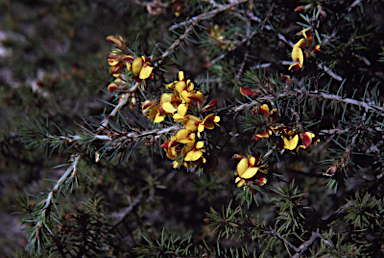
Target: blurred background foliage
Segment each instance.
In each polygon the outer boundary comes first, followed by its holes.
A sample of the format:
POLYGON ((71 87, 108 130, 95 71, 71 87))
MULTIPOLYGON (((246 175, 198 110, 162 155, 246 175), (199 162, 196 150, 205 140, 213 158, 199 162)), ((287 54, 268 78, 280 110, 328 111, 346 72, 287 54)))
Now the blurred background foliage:
MULTIPOLYGON (((105 90, 112 78, 108 72, 107 57, 112 45, 104 39, 108 35, 121 35, 141 54, 150 55, 155 48, 165 50, 184 30, 168 31, 172 25, 208 11, 197 1, 163 1, 167 7, 156 9, 148 8, 142 1, 104 0, 89 1, 51 0, 2 0, 0 4, 0 217, 0 256, 28 256, 23 250, 28 242, 24 231, 19 231, 18 219, 31 207, 25 206, 27 196, 32 207, 35 203, 40 192, 50 188, 66 169, 53 167, 68 161, 69 156, 49 149, 28 149, 18 134, 24 126, 35 127, 36 121, 59 135, 61 129, 81 130, 78 125, 96 124, 112 109, 102 101, 113 101, 114 97, 105 90)), ((207 215, 211 208, 220 212, 241 189, 236 189, 233 181, 236 164, 228 158, 235 153, 244 152, 254 131, 246 132, 240 131, 242 137, 225 139, 219 132, 212 141, 226 148, 218 153, 218 167, 209 173, 193 174, 171 169, 170 161, 162 158, 157 147, 143 145, 135 149, 134 158, 125 161, 104 158, 97 164, 92 156, 82 158, 79 165, 83 173, 79 173, 79 188, 57 197, 61 225, 55 228, 58 242, 55 247, 77 248, 84 257, 93 257, 89 250, 96 250, 108 257, 128 257, 155 250, 144 246, 151 240, 167 238, 163 230, 181 238, 193 237, 192 242, 200 244, 198 252, 203 253, 215 245, 216 237, 208 225, 214 214, 207 215), (124 207, 132 207, 133 215, 123 219, 124 207), (97 238, 81 242, 89 237, 85 232, 97 232, 97 238), (203 240, 211 244, 209 248, 204 247, 203 240), (135 205, 137 198, 146 200, 135 205)), ((294 82, 301 85, 309 80, 317 80, 317 88, 329 87, 330 92, 338 92, 340 84, 318 69, 315 61, 308 59, 305 69, 292 74, 281 61, 290 59, 291 49, 275 35, 281 33, 292 42, 299 40, 296 35, 303 27, 296 22, 306 22, 294 8, 307 4, 321 4, 327 14, 318 30, 324 40, 331 39, 318 58, 346 81, 343 87, 343 97, 364 98, 367 84, 375 85, 384 79, 383 63, 379 61, 384 43, 384 5, 382 1, 365 1, 349 10, 355 1, 253 1, 255 13, 263 19, 260 23, 252 25, 253 37, 246 36, 247 23, 225 12, 203 21, 191 37, 180 46, 188 51, 180 51, 164 64, 169 73, 156 84, 174 81, 180 67, 188 77, 212 84, 209 96, 219 97, 219 106, 224 107, 224 101, 247 100, 239 94, 238 84, 252 88, 281 80, 280 73, 291 74, 294 82), (215 24, 219 25, 226 43, 213 41, 209 28, 214 28, 215 24), (249 76, 238 76, 240 67, 244 73, 253 69, 249 76), (258 64, 266 64, 265 68, 259 70, 258 64)), ((330 157, 322 148, 315 150, 316 160, 305 153, 290 157, 287 163, 276 160, 270 174, 281 174, 274 179, 276 184, 292 181, 301 186, 295 219, 301 211, 306 216, 328 217, 353 195, 357 203, 364 198, 376 205, 372 198, 383 198, 381 185, 376 183, 370 192, 377 197, 355 196, 356 186, 363 191, 367 189, 357 176, 349 185, 339 184, 337 192, 324 188, 325 179, 320 175, 330 164, 321 165, 316 162, 330 157)), ((285 202, 295 190, 287 183, 285 189, 272 198, 268 195, 258 195, 259 206, 254 205, 243 215, 259 214, 257 219, 269 226, 282 208, 276 204, 285 202)), ((339 124, 340 117, 344 115, 342 107, 327 113, 317 130, 326 129, 339 124)), ((374 158, 362 161, 358 157, 356 170, 360 172, 382 169, 382 164, 373 165, 374 158)), ((231 119, 223 117, 221 124, 227 133, 240 124, 240 118, 231 119)), ((237 242, 236 238, 219 240, 222 247, 241 247, 246 240, 237 242)), ((381 230, 371 231, 374 248, 382 248, 382 237, 373 236, 381 230)), ((129 121, 138 113, 127 109, 121 112, 129 121)), ((383 100, 381 85, 369 94, 383 100)), ((350 238, 364 239, 364 235, 351 229, 350 238)), ((305 121, 309 121, 321 115, 321 109, 317 109, 305 121)), ((40 254, 43 258, 55 251, 53 247, 40 254)), ((311 221, 302 221, 310 230, 316 224, 311 221)), ((357 219, 350 213, 345 221, 353 223, 357 219)), ((285 246, 281 245, 281 250, 271 250, 272 256, 283 252, 285 246)), ((346 245, 339 248, 347 251, 354 248, 346 245)), ((338 146, 331 139, 327 142, 331 147, 338 146)), ((353 110, 349 112, 346 116, 353 117, 353 110)), ((150 93, 156 94, 157 89, 152 88, 150 93)), ((259 143, 255 148, 263 150, 259 143)), ((334 239, 341 236, 331 235, 334 239)), ((256 246, 256 241, 249 248, 256 246)))

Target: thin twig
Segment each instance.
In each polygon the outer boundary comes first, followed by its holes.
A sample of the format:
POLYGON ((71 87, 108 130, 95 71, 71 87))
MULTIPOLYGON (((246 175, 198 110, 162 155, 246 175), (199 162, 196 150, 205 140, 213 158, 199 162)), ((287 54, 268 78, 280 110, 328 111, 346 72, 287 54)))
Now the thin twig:
POLYGON ((140 192, 136 198, 129 204, 129 206, 122 209, 109 215, 108 218, 113 218, 117 221, 115 221, 115 225, 117 225, 124 220, 127 215, 132 211, 134 207, 140 203, 142 195, 142 192, 140 192))
MULTIPOLYGON (((78 162, 82 155, 83 154, 77 154, 71 159, 72 163, 67 169, 64 174, 60 177, 51 191, 52 192, 49 192, 47 196, 42 202, 44 205, 40 211, 40 216, 38 216, 38 219, 35 226, 35 231, 33 241, 30 241, 30 243, 38 241, 39 237, 40 237, 40 233, 43 228, 47 228, 48 229, 45 223, 45 222, 47 218, 48 212, 51 208, 52 202, 53 199, 55 194, 60 191, 61 188, 67 179, 68 179, 69 175, 75 173, 76 170, 77 172, 77 166, 78 162)), ((52 233, 49 229, 48 232, 52 233)))
POLYGON ((318 228, 316 232, 312 232, 312 235, 309 240, 308 240, 304 243, 298 248, 298 252, 296 249, 296 254, 292 257, 295 258, 299 258, 302 254, 302 253, 306 251, 309 247, 319 236, 319 230, 318 228))
POLYGON ((119 110, 127 103, 129 98, 132 95, 129 93, 135 92, 138 88, 140 84, 137 81, 127 92, 123 98, 121 98, 118 104, 112 111, 107 118, 103 120, 100 126, 97 130, 97 131, 101 131, 108 126, 109 122, 109 118, 110 119, 116 116, 119 110))
POLYGON ((298 89, 293 90, 285 90, 284 92, 266 95, 250 102, 237 106, 230 108, 228 112, 231 113, 236 113, 248 108, 250 108, 264 101, 269 101, 280 98, 291 97, 295 97, 297 98, 307 96, 314 98, 320 98, 326 100, 334 100, 339 102, 346 103, 353 105, 359 106, 363 108, 367 111, 371 110, 377 112, 380 116, 384 116, 384 108, 376 105, 366 103, 368 102, 360 101, 348 98, 342 98, 341 96, 315 91, 309 91, 298 89))
POLYGON ((238 5, 246 2, 250 0, 240 0, 240 1, 225 5, 218 4, 213 1, 209 1, 209 3, 213 6, 211 7, 217 8, 207 12, 206 12, 191 18, 183 22, 176 24, 172 25, 169 29, 169 31, 171 31, 177 29, 177 28, 185 26, 192 23, 198 22, 207 17, 211 17, 219 13, 227 10, 238 5))
POLYGON ((298 253, 300 250, 300 249, 296 247, 291 243, 284 237, 282 236, 276 231, 271 227, 270 226, 269 230, 265 230, 266 233, 269 233, 275 236, 280 239, 287 245, 293 249, 298 253))
POLYGON ((249 54, 248 50, 247 50, 244 55, 243 61, 241 65, 240 66, 239 70, 235 78, 235 82, 234 83, 238 82, 240 79, 241 75, 242 75, 245 64, 248 57, 248 52, 249 54))

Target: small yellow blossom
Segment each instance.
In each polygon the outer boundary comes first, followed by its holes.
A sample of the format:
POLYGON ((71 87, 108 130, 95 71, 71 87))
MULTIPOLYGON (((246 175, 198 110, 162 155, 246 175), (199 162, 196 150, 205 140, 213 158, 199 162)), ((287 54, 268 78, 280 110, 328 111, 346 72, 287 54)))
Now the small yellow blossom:
POLYGON ((256 165, 259 161, 260 156, 258 155, 254 156, 248 155, 247 157, 243 157, 240 161, 237 166, 237 171, 236 169, 235 175, 237 175, 237 179, 236 177, 235 182, 236 183, 238 188, 244 185, 247 181, 248 180, 254 177, 259 171, 263 173, 267 173, 268 165, 264 164, 259 166, 256 165))
POLYGON ((205 128, 210 130, 214 129, 215 125, 218 126, 219 126, 220 118, 219 116, 215 116, 214 114, 209 114, 211 115, 206 116, 202 122, 198 124, 198 130, 199 132, 203 132, 205 128))
POLYGON ((146 79, 150 77, 152 72, 154 68, 150 62, 149 63, 149 59, 142 56, 143 57, 138 57, 134 59, 132 65, 132 69, 134 76, 138 76, 140 80, 146 79))

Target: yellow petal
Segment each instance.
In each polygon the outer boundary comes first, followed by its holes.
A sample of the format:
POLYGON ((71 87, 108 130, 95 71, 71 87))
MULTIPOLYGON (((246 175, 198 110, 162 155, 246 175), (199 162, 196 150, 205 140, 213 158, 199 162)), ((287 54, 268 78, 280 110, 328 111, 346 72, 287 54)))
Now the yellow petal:
POLYGON ((169 102, 173 101, 175 97, 174 94, 170 93, 163 93, 161 96, 161 102, 169 102))
POLYGON ((179 141, 187 138, 189 134, 192 131, 190 131, 186 129, 180 129, 176 134, 176 140, 179 141))
POLYGON ((284 148, 290 150, 291 150, 295 149, 298 143, 299 137, 298 135, 295 135, 293 138, 289 139, 285 137, 282 136, 284 144, 284 148))
POLYGON ((176 85, 172 82, 173 83, 166 84, 166 88, 169 88, 174 89, 174 85, 176 85))
POLYGON ((190 82, 190 79, 187 80, 187 84, 188 86, 187 87, 188 91, 192 91, 194 88, 194 84, 190 82))
POLYGON ((145 79, 149 78, 154 68, 155 67, 153 67, 149 64, 144 64, 144 65, 141 70, 139 76, 140 79, 145 79))
POLYGON ((204 142, 202 141, 200 141, 196 143, 196 148, 199 149, 203 148, 204 146, 204 142))
POLYGON ((158 123, 162 122, 165 118, 165 114, 161 115, 158 113, 153 121, 156 123, 158 123))
POLYGON ((193 120, 189 119, 184 123, 183 122, 184 127, 189 130, 192 131, 196 131, 198 127, 196 124, 197 123, 193 120))
POLYGON ((244 158, 238 163, 237 168, 237 173, 241 178, 242 176, 242 175, 248 168, 248 164, 249 160, 246 158, 244 158))
POLYGON ((182 122, 184 118, 185 117, 180 115, 180 114, 177 113, 173 115, 173 119, 177 122, 182 122))
POLYGON ((180 104, 177 109, 177 111, 181 116, 185 116, 187 112, 188 108, 188 104, 180 104))
POLYGON ((184 74, 184 72, 183 71, 179 71, 178 75, 179 81, 183 81, 185 79, 184 74))
POLYGON ((158 112, 158 107, 154 108, 152 108, 149 113, 148 116, 149 119, 154 120, 158 112))
POLYGON ((199 159, 203 154, 204 153, 200 150, 194 150, 189 152, 188 152, 184 159, 184 161, 195 161, 199 159))
POLYGON ((292 50, 292 54, 291 54, 293 61, 298 61, 300 65, 301 68, 303 66, 304 58, 303 53, 300 47, 294 47, 292 50))
POLYGON ((295 63, 290 66, 289 66, 288 70, 290 70, 295 66, 300 63, 298 62, 295 63))
POLYGON ((256 161, 255 157, 251 156, 249 158, 249 164, 250 162, 251 166, 254 166, 255 165, 255 161, 256 161))
POLYGON ((306 44, 305 39, 304 40, 303 38, 299 40, 293 47, 293 48, 297 48, 306 44))
POLYGON ((143 64, 143 61, 141 57, 136 57, 138 58, 135 58, 132 64, 132 69, 135 76, 137 76, 140 72, 142 68, 143 64))
POLYGON ((186 87, 186 83, 184 81, 180 81, 176 83, 175 86, 175 91, 180 94, 186 87))
POLYGON ((178 161, 174 161, 173 164, 173 168, 179 168, 181 164, 180 165, 178 161))
POLYGON ((257 167, 250 167, 252 168, 248 168, 241 176, 243 179, 247 179, 251 178, 255 175, 256 175, 257 172, 259 168, 257 167))
POLYGON ((169 102, 165 102, 161 104, 161 106, 166 113, 173 114, 175 113, 177 109, 169 102))
POLYGON ((244 185, 245 181, 245 180, 238 178, 240 179, 237 184, 237 187, 240 187, 244 185))

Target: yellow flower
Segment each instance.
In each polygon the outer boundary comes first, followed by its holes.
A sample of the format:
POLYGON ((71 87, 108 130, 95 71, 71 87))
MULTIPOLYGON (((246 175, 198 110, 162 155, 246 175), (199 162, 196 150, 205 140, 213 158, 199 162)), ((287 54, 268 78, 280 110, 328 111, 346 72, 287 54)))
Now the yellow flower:
POLYGON ((145 58, 143 55, 142 57, 138 57, 134 59, 132 65, 132 69, 134 76, 138 76, 140 80, 146 79, 150 77, 152 72, 154 68, 150 62, 149 63, 149 58, 145 58))
POLYGON ((215 24, 213 29, 210 30, 210 36, 215 39, 219 40, 223 40, 224 38, 225 37, 221 34, 225 31, 223 30, 225 29, 219 28, 219 25, 215 24))
POLYGON ((124 83, 122 79, 121 78, 117 78, 113 81, 115 82, 110 83, 108 86, 108 90, 109 92, 113 92, 115 90, 119 88, 122 88, 123 87, 123 83, 124 83))
POLYGON ((287 129, 283 129, 284 133, 281 136, 281 137, 283 140, 283 148, 290 150, 291 150, 295 149, 297 145, 299 140, 299 136, 292 130, 290 130, 286 128, 287 129))
POLYGON ((255 135, 254 140, 256 141, 260 139, 268 139, 272 134, 273 132, 269 127, 259 132, 255 135))
POLYGON ((206 116, 202 122, 198 124, 198 130, 199 132, 203 132, 205 128, 211 130, 216 126, 219 126, 220 118, 219 116, 215 116, 214 114, 209 114, 211 115, 206 116))
POLYGON ((237 170, 234 174, 238 176, 235 180, 236 185, 237 183, 237 187, 240 187, 246 183, 246 181, 254 177, 257 173, 259 171, 263 173, 267 173, 267 171, 268 165, 264 164, 259 166, 256 166, 259 160, 260 156, 258 155, 254 156, 248 155, 248 157, 243 157, 240 161, 237 166, 237 170))
POLYGON ((160 100, 161 106, 164 111, 169 114, 174 114, 177 110, 178 102, 176 101, 176 97, 174 93, 163 93, 161 96, 160 100))
POLYGON ((198 129, 199 123, 203 122, 202 121, 201 119, 195 116, 191 115, 186 115, 183 121, 183 127, 191 131, 196 131, 198 129))
POLYGON ((125 65, 124 66, 124 61, 123 59, 128 56, 121 53, 121 50, 115 50, 107 57, 108 63, 111 67, 110 66, 109 73, 111 74, 115 77, 118 77, 123 70, 125 65))
POLYGON ((153 107, 150 111, 147 117, 152 120, 156 123, 160 123, 161 122, 165 119, 166 115, 166 114, 161 107, 162 106, 156 105, 158 106, 153 107))
POLYGON ((295 70, 297 70, 303 67, 304 59, 303 51, 301 50, 301 46, 305 45, 305 39, 300 39, 293 47, 291 55, 293 61, 296 61, 296 63, 292 65, 287 69, 290 70, 293 68, 295 70))
POLYGON ((115 44, 116 45, 120 48, 122 48, 123 47, 125 43, 123 37, 119 35, 116 36, 110 35, 108 36, 107 36, 106 40, 110 42, 115 44))
POLYGON ((177 108, 177 114, 176 112, 173 116, 173 118, 175 121, 180 123, 183 122, 186 116, 188 109, 188 104, 180 104, 177 108))
MULTIPOLYGON (((303 144, 298 146, 296 151, 299 151, 301 149, 307 149, 312 142, 312 140, 316 137, 314 133, 309 131, 298 134, 299 135, 301 140, 303 144)), ((319 140, 320 139, 318 139, 314 141, 314 145, 316 145, 319 140)))
POLYGON ((187 129, 183 128, 184 129, 180 129, 176 134, 176 138, 177 142, 185 144, 190 144, 195 142, 196 134, 187 129))
POLYGON ((176 156, 180 153, 179 143, 176 140, 176 136, 171 136, 171 138, 162 144, 160 147, 164 149, 168 158, 169 158, 172 160, 174 160, 176 156))
POLYGON ((182 150, 181 152, 183 157, 184 161, 196 161, 200 159, 205 151, 203 148, 204 147, 204 143, 203 141, 199 141, 199 142, 191 144, 186 144, 182 150))

